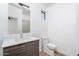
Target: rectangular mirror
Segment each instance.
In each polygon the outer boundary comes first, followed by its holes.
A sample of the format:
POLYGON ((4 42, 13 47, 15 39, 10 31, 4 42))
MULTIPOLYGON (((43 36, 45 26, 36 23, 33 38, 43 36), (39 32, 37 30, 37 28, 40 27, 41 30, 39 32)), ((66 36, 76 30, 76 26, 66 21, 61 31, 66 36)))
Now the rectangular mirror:
POLYGON ((29 6, 25 5, 27 4, 19 3, 9 3, 8 6, 8 34, 15 34, 26 33, 30 33, 30 10, 29 6))
POLYGON ((11 3, 9 3, 8 6, 8 34, 18 34, 20 32, 19 29, 19 20, 21 20, 22 12, 22 10, 15 5, 11 3))

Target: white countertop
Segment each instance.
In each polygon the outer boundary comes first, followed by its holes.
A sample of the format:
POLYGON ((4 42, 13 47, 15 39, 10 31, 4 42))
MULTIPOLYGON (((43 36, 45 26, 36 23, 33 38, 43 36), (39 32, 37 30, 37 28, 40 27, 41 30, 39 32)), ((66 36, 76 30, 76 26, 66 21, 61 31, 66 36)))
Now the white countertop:
POLYGON ((28 37, 28 38, 16 39, 7 39, 3 40, 2 48, 3 48, 15 45, 25 43, 36 40, 39 40, 41 38, 32 37, 28 37))

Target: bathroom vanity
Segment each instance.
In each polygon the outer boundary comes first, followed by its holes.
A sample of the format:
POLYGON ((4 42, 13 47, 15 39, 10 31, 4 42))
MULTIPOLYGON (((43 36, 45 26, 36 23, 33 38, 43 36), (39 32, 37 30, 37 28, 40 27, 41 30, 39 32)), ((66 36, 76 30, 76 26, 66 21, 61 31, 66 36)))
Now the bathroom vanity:
POLYGON ((3 47, 3 54, 4 56, 39 56, 39 39, 38 38, 31 37, 32 39, 26 40, 26 39, 24 41, 20 39, 20 40, 17 41, 16 39, 15 42, 13 41, 13 42, 10 40, 10 42, 8 40, 3 41, 3 44, 2 47, 3 47), (11 42, 11 43, 10 43, 11 42))

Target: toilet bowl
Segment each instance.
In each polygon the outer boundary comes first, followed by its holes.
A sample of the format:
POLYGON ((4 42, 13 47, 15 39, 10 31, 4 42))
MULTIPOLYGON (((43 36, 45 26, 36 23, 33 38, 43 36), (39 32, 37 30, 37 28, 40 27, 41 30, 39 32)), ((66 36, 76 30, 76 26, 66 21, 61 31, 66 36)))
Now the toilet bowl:
POLYGON ((50 51, 51 49, 51 57, 53 54, 53 57, 56 49, 56 45, 55 45, 51 43, 47 43, 47 46, 50 51))
POLYGON ((52 44, 53 43, 48 43, 47 46, 50 50, 55 50, 56 49, 56 45, 52 44))
POLYGON ((51 56, 55 54, 54 53, 56 49, 56 45, 54 45, 54 44, 50 42, 49 38, 46 36, 42 36, 41 39, 41 51, 45 52, 51 56))
POLYGON ((44 50, 45 45, 48 49, 52 50, 55 50, 56 49, 56 45, 51 43, 49 42, 51 41, 49 41, 47 36, 42 36, 42 42, 41 40, 42 44, 42 50, 44 50))

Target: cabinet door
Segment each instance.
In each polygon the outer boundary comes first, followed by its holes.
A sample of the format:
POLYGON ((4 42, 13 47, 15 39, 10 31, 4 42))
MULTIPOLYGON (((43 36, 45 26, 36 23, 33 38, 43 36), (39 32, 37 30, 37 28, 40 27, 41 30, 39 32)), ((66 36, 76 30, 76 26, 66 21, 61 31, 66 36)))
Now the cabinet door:
POLYGON ((39 40, 35 40, 37 41, 34 41, 26 43, 21 44, 14 46, 8 47, 3 49, 3 55, 6 56, 38 56, 39 54, 39 40))
POLYGON ((26 49, 25 50, 27 51, 27 55, 30 56, 38 56, 39 54, 39 41, 37 41, 39 40, 28 43, 26 47, 25 46, 26 49))
POLYGON ((3 49, 3 55, 6 56, 14 56, 18 55, 24 51, 24 49, 23 44, 18 45, 9 47, 3 49))

